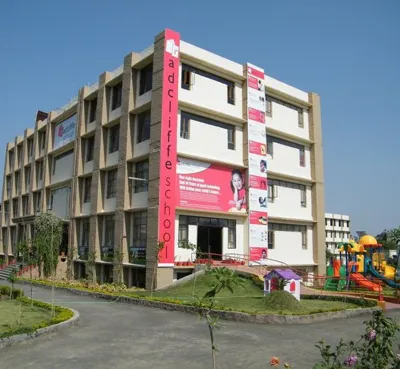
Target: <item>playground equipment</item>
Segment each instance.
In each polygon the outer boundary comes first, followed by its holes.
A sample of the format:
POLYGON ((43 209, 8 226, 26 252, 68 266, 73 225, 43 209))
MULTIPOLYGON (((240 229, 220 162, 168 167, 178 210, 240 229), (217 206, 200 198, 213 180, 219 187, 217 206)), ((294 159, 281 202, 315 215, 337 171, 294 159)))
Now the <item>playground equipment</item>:
MULTIPOLYGON (((373 236, 365 235, 356 243, 353 239, 346 243, 340 243, 338 246, 340 260, 331 260, 331 269, 328 268, 328 275, 334 278, 328 278, 323 289, 334 290, 341 290, 352 281, 355 284, 375 292, 381 292, 382 288, 379 282, 377 284, 366 277, 372 277, 381 281, 392 288, 400 288, 400 284, 395 282, 396 275, 400 275, 400 257, 397 261, 397 269, 387 264, 384 255, 382 245, 379 244, 373 236), (342 280, 338 277, 346 277, 346 280, 342 280), (344 256, 344 266, 341 265, 344 256), (337 270, 340 264, 339 276, 337 270)), ((400 247, 397 254, 399 255, 400 247)))

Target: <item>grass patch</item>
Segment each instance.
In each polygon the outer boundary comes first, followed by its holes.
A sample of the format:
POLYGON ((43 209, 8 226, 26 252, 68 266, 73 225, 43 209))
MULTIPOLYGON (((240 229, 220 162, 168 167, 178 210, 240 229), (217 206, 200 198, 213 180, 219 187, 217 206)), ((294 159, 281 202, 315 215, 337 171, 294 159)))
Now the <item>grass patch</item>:
MULTIPOLYGON (((352 309, 360 307, 357 303, 339 301, 303 299, 291 309, 283 309, 278 306, 274 307, 264 303, 264 295, 259 283, 256 284, 251 278, 241 276, 243 286, 235 288, 234 295, 226 290, 221 292, 216 298, 216 309, 220 308, 226 310, 251 313, 252 314, 272 314, 303 315, 331 311, 338 311, 346 309, 352 309)), ((152 296, 160 301, 164 298, 168 301, 174 301, 184 304, 186 303, 191 304, 196 301, 197 297, 201 297, 209 290, 209 286, 212 282, 212 277, 205 275, 197 276, 196 282, 192 280, 162 291, 155 291, 152 296)), ((145 291, 138 291, 133 293, 123 293, 123 295, 133 297, 149 297, 151 292, 145 291)))
POLYGON ((34 325, 45 323, 50 323, 52 319, 50 310, 35 306, 32 307, 28 304, 22 303, 22 313, 20 323, 19 325, 20 310, 21 301, 17 300, 4 300, 0 302, 0 338, 6 337, 16 330, 26 331, 31 329, 34 325))
POLYGON ((73 317, 73 313, 71 310, 57 306, 54 306, 55 316, 51 317, 51 304, 29 299, 24 297, 22 297, 15 300, 0 300, 0 339, 23 333, 30 334, 34 333, 36 330, 65 321, 73 317))

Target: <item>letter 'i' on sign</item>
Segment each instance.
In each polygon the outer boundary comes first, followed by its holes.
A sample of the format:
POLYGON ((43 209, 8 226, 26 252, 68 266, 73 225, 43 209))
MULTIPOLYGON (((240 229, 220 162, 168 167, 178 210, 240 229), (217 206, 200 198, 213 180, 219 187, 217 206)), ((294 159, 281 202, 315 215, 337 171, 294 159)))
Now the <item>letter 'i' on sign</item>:
POLYGON ((158 237, 159 242, 163 242, 164 246, 159 256, 159 266, 173 267, 174 263, 175 221, 175 213, 177 149, 177 125, 178 103, 178 92, 180 44, 180 34, 167 28, 164 33, 163 70, 163 79, 161 111, 160 162, 159 206, 158 237))

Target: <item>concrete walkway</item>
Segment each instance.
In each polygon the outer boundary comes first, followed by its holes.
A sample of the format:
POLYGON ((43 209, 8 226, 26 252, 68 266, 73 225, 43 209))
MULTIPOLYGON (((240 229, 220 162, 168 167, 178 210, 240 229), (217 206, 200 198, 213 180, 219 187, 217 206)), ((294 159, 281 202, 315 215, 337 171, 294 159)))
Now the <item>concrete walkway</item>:
MULTIPOLYGON (((211 369, 210 352, 207 327, 196 316, 125 304, 102 301, 55 290, 55 298, 57 304, 73 308, 79 311, 81 316, 80 325, 59 333, 5 349, 1 355, 1 367, 17 369, 39 368, 44 369, 133 369, 157 368, 168 369, 211 369)), ((219 351, 218 356, 218 369, 248 368, 255 369, 264 369, 268 367, 269 358, 275 355, 292 363, 298 369, 309 369, 320 358, 313 344, 322 338, 331 343, 337 343, 341 337, 345 339, 358 339, 363 332, 362 322, 369 317, 365 316, 305 325, 258 325, 221 321, 221 330, 216 332, 216 341, 219 351)), ((51 290, 34 287, 34 299, 51 302, 51 290)), ((400 317, 400 311, 390 311, 389 316, 400 317)), ((29 286, 21 285, 27 295, 29 295, 29 286)))

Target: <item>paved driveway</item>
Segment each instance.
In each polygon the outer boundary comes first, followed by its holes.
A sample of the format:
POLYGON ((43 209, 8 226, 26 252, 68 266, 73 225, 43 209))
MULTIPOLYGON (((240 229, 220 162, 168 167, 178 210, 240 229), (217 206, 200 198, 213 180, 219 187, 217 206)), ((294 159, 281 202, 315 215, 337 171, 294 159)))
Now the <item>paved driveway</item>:
MULTIPOLYGON (((79 325, 58 333, 4 349, 0 355, 0 367, 18 369, 110 369, 140 369, 144 368, 177 369, 200 369, 211 368, 210 351, 207 327, 196 316, 187 314, 105 301, 101 301, 55 290, 56 304, 74 308, 81 313, 81 321, 79 325)), ((258 325, 221 321, 223 326, 216 336, 216 341, 219 349, 218 358, 218 369, 246 368, 251 369, 267 368, 270 356, 276 355, 294 364, 296 368, 310 369, 319 357, 313 344, 324 336, 328 342, 336 342, 342 337, 346 339, 357 339, 362 332, 362 322, 367 316, 307 325, 258 325)), ((51 301, 51 290, 34 287, 34 298, 43 301, 51 301)), ((391 311, 388 315, 400 317, 400 311, 391 311)), ((22 286, 28 295, 29 286, 22 286)))

